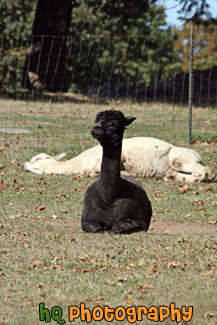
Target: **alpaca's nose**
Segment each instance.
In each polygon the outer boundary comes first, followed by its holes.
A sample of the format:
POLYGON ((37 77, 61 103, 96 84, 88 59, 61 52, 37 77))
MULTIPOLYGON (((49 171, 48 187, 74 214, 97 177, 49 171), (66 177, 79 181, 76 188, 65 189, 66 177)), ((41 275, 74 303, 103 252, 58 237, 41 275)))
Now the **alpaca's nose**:
POLYGON ((101 137, 104 133, 102 126, 100 123, 95 123, 93 126, 92 130, 91 131, 91 135, 95 137, 96 136, 100 136, 101 134, 101 137))
POLYGON ((97 130, 98 129, 102 129, 102 125, 100 123, 96 123, 93 125, 93 129, 97 130))
POLYGON ((103 133, 103 129, 101 124, 100 123, 96 123, 93 125, 92 132, 97 133, 101 133, 99 134, 103 133))

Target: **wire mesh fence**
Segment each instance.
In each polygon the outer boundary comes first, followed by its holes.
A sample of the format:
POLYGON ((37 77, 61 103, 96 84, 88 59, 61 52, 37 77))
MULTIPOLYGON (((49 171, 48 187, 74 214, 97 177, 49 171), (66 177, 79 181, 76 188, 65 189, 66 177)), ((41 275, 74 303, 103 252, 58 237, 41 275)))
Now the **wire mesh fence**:
MULTIPOLYGON (((22 37, 15 35, 1 35, 0 66, 0 99, 14 99, 33 100, 39 103, 34 108, 22 107, 18 104, 10 104, 10 109, 1 108, 1 127, 26 128, 35 132, 37 125, 43 130, 55 127, 55 137, 46 142, 39 135, 33 141, 42 151, 44 146, 57 146, 56 137, 64 130, 64 134, 68 134, 67 139, 68 145, 72 145, 74 137, 73 132, 78 132, 82 143, 82 150, 86 148, 89 141, 89 117, 94 118, 96 112, 106 107, 102 105, 127 101, 129 106, 117 106, 126 111, 130 110, 130 103, 134 103, 133 112, 138 117, 135 129, 131 131, 130 136, 153 136, 178 143, 187 142, 188 132, 188 110, 187 106, 189 97, 190 33, 186 33, 183 38, 188 42, 182 42, 181 48, 170 47, 168 41, 159 36, 157 40, 147 36, 135 37, 104 37, 94 36, 84 37, 30 36, 22 37), (40 105, 41 101, 70 103, 70 107, 63 106, 53 109, 48 105, 41 110, 40 105), (87 124, 83 129, 74 129, 76 113, 87 124), (69 122, 62 123, 64 114, 68 116, 69 122), (92 103, 98 103, 97 108, 93 108, 92 103)), ((216 54, 214 50, 205 52, 201 51, 210 39, 201 39, 201 35, 195 31, 193 55, 196 60, 194 72, 193 95, 193 102, 194 106, 217 107, 217 68, 215 64, 216 54)), ((199 135, 208 134, 209 138, 216 133, 216 125, 215 110, 209 111, 209 118, 201 112, 199 108, 193 110, 193 139, 199 135)))
MULTIPOLYGON (((187 104, 189 91, 189 74, 190 56, 180 50, 168 49, 168 43, 164 39, 158 40, 146 36, 136 37, 72 37, 40 36, 34 35, 23 37, 8 35, 1 35, 0 70, 1 97, 16 98, 46 99, 56 93, 55 98, 70 98, 70 94, 81 94, 95 100, 103 99, 129 99, 142 102, 163 102, 187 104), (182 69, 183 60, 188 61, 184 72, 182 69)), ((205 64, 201 63, 199 69, 194 69, 194 76, 193 103, 200 106, 217 106, 217 67, 209 57, 215 57, 216 53, 211 52, 208 56, 205 64)), ((195 39, 195 54, 198 60, 198 48, 203 48, 204 40, 197 39, 197 33, 195 39)), ((191 38, 189 33, 185 38, 191 38)))

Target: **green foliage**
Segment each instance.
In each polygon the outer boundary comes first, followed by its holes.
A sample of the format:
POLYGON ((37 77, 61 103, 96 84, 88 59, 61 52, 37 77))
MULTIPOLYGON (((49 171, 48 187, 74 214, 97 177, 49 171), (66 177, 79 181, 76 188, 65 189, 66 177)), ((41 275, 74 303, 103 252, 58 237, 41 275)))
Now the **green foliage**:
POLYGON ((80 88, 86 90, 91 87, 102 85, 109 82, 109 86, 121 87, 123 85, 128 87, 138 85, 149 86, 157 77, 158 81, 162 80, 164 73, 167 73, 169 63, 175 62, 172 39, 175 37, 170 28, 166 26, 165 15, 162 7, 157 7, 154 1, 143 1, 139 0, 132 2, 132 4, 121 1, 106 1, 98 2, 95 6, 92 1, 79 1, 79 5, 73 11, 72 23, 70 28, 70 32, 73 37, 73 50, 70 59, 69 69, 71 69, 73 82, 80 88), (73 70, 76 65, 76 76, 73 75, 73 70))
MULTIPOLYGON (((116 89, 125 86, 125 91, 131 87, 143 88, 152 85, 157 85, 174 73, 177 68, 181 66, 180 62, 173 50, 173 46, 177 31, 172 31, 166 24, 163 7, 158 7, 155 0, 137 0, 132 2, 116 1, 110 1, 76 0, 73 5, 74 6, 70 31, 71 38, 68 39, 67 69, 64 81, 70 90, 81 90, 85 92, 95 87, 107 85, 116 89)), ((0 85, 6 87, 8 91, 19 88, 25 56, 29 45, 31 31, 35 13, 36 1, 19 0, 15 2, 3 0, 0 5, 1 17, 0 33, 5 35, 2 38, 2 55, 0 63, 0 85)))
POLYGON ((22 68, 26 53, 27 48, 27 44, 29 43, 28 35, 30 35, 35 12, 36 1, 30 0, 19 0, 15 1, 11 0, 1 0, 0 5, 0 35, 1 39, 0 44, 1 44, 0 59, 0 87, 6 86, 9 91, 11 83, 15 83, 19 80, 22 73, 22 68))
POLYGON ((0 34, 15 35, 13 36, 18 37, 25 36, 31 33, 31 29, 34 17, 35 10, 36 6, 36 1, 32 0, 15 0, 17 1, 9 0, 1 0, 0 5, 1 20, 0 27, 0 34))
POLYGON ((204 142, 209 143, 216 142, 217 144, 217 136, 216 134, 210 135, 211 134, 207 134, 197 133, 199 134, 195 134, 193 138, 193 143, 202 143, 204 142))
MULTIPOLYGON (((205 69, 209 69, 215 66, 217 61, 216 43, 217 29, 215 24, 210 24, 204 27, 204 23, 194 27, 194 68, 200 70, 201 68, 205 69)), ((182 71, 188 71, 189 67, 190 53, 189 49, 190 47, 190 39, 189 35, 190 35, 191 24, 184 24, 181 29, 177 29, 177 39, 174 45, 174 49, 180 55, 181 59, 181 67, 182 71)))

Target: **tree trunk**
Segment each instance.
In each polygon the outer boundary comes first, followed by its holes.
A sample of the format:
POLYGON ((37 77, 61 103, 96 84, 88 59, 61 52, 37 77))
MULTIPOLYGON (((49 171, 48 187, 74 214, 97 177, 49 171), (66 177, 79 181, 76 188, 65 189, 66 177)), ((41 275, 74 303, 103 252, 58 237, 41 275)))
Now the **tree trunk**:
POLYGON ((67 36, 71 20, 72 10, 72 0, 38 0, 32 31, 32 34, 30 38, 30 45, 28 49, 24 66, 22 85, 26 88, 35 88, 39 90, 46 89, 50 91, 54 91, 65 90, 64 80, 66 63, 66 36, 67 36))

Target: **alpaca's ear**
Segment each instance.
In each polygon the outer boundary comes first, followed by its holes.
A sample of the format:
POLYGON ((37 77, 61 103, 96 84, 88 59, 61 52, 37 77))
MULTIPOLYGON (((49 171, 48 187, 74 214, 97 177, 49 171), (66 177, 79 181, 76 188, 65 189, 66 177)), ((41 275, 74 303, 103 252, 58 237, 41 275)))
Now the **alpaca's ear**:
POLYGON ((125 126, 127 126, 131 124, 136 118, 137 117, 125 117, 125 126))

